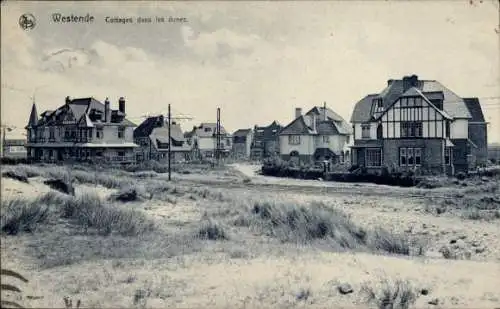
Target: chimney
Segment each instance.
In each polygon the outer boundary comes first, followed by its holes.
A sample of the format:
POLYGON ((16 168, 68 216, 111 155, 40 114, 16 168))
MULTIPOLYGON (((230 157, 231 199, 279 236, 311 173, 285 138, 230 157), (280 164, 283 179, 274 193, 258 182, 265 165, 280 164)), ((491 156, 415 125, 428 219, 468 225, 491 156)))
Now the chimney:
POLYGON ((68 95, 65 99, 65 104, 67 105, 71 103, 71 100, 69 96, 68 95))
POLYGON ((295 108, 295 118, 299 118, 302 114, 302 108, 295 108))
POLYGON ((412 87, 418 87, 418 76, 416 75, 410 75, 412 76, 407 76, 403 77, 403 91, 405 92, 412 87))
POLYGON ((120 97, 118 102, 119 104, 119 111, 123 113, 124 115, 125 113, 125 101, 124 97, 120 97))
POLYGON ((163 127, 165 124, 165 120, 163 115, 160 115, 158 118, 158 125, 159 127, 163 127))
POLYGON ((111 118, 110 103, 108 98, 106 98, 105 102, 104 106, 105 104, 104 118, 104 122, 111 122, 111 118))

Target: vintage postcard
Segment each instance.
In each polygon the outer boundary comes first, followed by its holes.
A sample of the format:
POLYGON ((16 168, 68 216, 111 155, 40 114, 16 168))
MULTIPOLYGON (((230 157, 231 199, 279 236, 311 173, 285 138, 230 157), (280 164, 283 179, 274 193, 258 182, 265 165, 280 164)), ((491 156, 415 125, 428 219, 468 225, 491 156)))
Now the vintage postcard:
POLYGON ((329 1, 52 1, 1 1, 1 307, 57 308, 500 308, 500 33, 498 0, 414 1, 329 1))

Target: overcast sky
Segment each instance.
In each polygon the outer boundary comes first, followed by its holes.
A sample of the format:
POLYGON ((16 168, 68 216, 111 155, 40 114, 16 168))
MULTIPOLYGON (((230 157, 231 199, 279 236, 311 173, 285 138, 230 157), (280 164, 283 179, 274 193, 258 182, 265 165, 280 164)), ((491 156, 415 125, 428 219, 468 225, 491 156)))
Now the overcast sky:
MULTIPOLYGON (((489 129, 489 142, 500 142, 499 9, 497 0, 477 1, 422 1, 400 2, 391 1, 253 2, 79 2, 2 2, 1 36, 2 84, 2 122, 22 128, 26 125, 31 107, 31 96, 35 91, 38 110, 54 109, 63 104, 65 97, 94 97, 102 102, 108 96, 116 109, 119 96, 126 97, 128 117, 138 125, 143 114, 166 112, 168 103, 172 104, 173 111, 194 117, 193 121, 182 122, 183 129, 187 130, 198 122, 215 122, 217 106, 221 107, 222 125, 232 132, 239 128, 249 128, 256 124, 266 125, 275 120, 285 125, 291 121, 297 106, 306 110, 324 102, 349 121, 354 104, 367 94, 381 92, 388 79, 416 73, 421 79, 436 79, 462 97, 480 97, 487 120, 491 122, 489 129), (185 17, 188 22, 155 24, 105 24, 105 16, 116 17, 185 17), (96 20, 91 24, 57 24, 51 21, 51 15, 58 12, 67 15, 93 15, 96 20), (23 31, 18 24, 20 14, 30 12, 38 19, 35 29, 23 31), (68 51, 49 56, 64 49, 68 51)), ((10 136, 17 137, 21 130, 10 136)))

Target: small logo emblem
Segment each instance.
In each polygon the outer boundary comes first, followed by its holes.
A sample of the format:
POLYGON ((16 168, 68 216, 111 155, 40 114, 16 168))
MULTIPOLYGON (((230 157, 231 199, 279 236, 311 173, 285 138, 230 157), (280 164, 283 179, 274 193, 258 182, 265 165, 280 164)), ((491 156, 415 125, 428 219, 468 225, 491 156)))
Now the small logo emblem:
POLYGON ((19 19, 19 23, 20 27, 24 30, 30 30, 34 28, 36 24, 36 20, 34 16, 32 14, 28 13, 21 15, 19 19))

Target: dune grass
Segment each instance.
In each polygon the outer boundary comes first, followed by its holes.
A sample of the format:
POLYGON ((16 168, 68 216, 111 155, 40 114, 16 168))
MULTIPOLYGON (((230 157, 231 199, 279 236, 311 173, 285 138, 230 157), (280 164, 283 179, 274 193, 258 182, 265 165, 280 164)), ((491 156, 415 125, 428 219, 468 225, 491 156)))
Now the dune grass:
POLYGON ((300 204, 287 202, 265 201, 255 201, 252 207, 241 208, 245 210, 236 215, 232 222, 236 226, 246 226, 263 231, 267 235, 278 238, 283 241, 291 242, 310 243, 316 240, 326 240, 334 247, 341 249, 367 249, 371 251, 402 255, 408 255, 412 254, 419 255, 423 253, 423 249, 420 244, 412 242, 408 236, 389 231, 382 228, 368 229, 361 227, 353 222, 349 216, 339 210, 318 202, 300 204))
POLYGON ((154 229, 153 221, 149 219, 141 212, 123 208, 110 204, 106 204, 100 197, 95 194, 82 195, 77 197, 69 196, 65 196, 56 192, 49 192, 31 200, 19 198, 3 201, 2 205, 1 220, 1 231, 6 234, 13 235, 23 232, 34 232, 36 228, 42 224, 47 223, 52 219, 60 218, 67 219, 71 222, 84 227, 86 234, 96 230, 99 234, 107 235, 114 233, 126 236, 132 236, 141 234, 150 231, 154 229))
POLYGON ((365 284, 362 288, 362 292, 367 296, 366 303, 373 304, 380 309, 407 309, 414 305, 417 299, 418 295, 415 288, 411 284, 409 281, 399 279, 394 281, 390 281, 386 279, 381 282, 381 284, 375 287, 365 284))

